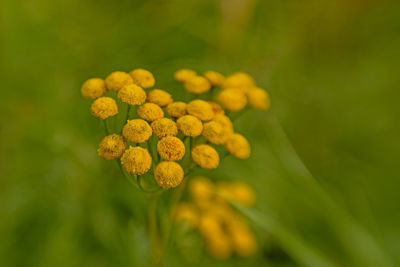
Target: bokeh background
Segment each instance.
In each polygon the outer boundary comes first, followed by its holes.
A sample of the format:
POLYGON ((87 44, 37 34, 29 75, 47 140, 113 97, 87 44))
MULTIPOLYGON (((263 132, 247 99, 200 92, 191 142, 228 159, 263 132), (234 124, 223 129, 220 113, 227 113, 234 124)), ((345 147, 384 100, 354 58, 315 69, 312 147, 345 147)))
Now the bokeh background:
POLYGON ((113 70, 129 71, 138 67, 147 68, 155 74, 158 86, 179 96, 183 89, 172 79, 174 70, 184 67, 192 68, 200 72, 211 69, 227 74, 236 71, 248 71, 272 97, 272 109, 267 112, 249 112, 238 120, 238 129, 252 142, 253 154, 249 160, 241 161, 230 158, 216 171, 209 175, 214 179, 243 179, 253 186, 258 196, 256 211, 252 222, 260 243, 259 254, 246 260, 236 257, 226 261, 213 260, 199 246, 183 249, 173 245, 167 256, 166 266, 294 266, 391 266, 400 265, 399 160, 400 148, 399 135, 400 6, 398 1, 356 0, 327 1, 323 0, 205 0, 199 1, 161 0, 143 1, 72 0, 66 1, 32 0, 16 1, 2 0, 0 11, 0 100, 0 266, 146 266, 149 262, 150 253, 145 221, 146 198, 131 187, 118 172, 117 166, 98 157, 96 151, 97 145, 103 134, 101 124, 89 114, 90 101, 80 97, 80 86, 88 77, 104 77, 113 70))

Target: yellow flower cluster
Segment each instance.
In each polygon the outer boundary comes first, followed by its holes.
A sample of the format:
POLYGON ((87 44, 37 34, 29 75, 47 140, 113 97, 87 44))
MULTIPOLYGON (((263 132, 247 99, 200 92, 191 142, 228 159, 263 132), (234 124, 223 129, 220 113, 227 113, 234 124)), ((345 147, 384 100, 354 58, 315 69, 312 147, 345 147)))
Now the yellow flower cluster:
POLYGON ((198 230, 204 239, 207 252, 214 257, 218 259, 224 259, 228 258, 234 253, 242 257, 246 257, 254 255, 258 248, 257 240, 246 221, 225 199, 235 202, 241 205, 248 206, 254 205, 256 198, 254 192, 247 184, 240 182, 220 182, 215 184, 205 177, 196 177, 191 180, 189 184, 190 202, 181 202, 176 208, 174 212, 174 219, 178 222, 186 224, 192 229, 198 230))

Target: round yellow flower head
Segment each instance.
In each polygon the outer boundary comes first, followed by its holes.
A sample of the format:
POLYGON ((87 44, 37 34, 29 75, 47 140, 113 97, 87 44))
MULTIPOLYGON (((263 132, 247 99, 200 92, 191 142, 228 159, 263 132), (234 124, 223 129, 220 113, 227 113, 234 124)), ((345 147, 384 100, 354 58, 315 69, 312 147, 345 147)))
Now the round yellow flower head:
POLYGON ((211 85, 209 81, 205 78, 200 76, 195 76, 189 79, 184 82, 184 88, 189 92, 195 94, 201 94, 206 92, 210 90, 211 89, 211 85))
POLYGON ((199 211, 198 211, 196 206, 192 204, 188 203, 179 203, 176 208, 174 212, 174 219, 179 222, 185 222, 189 224, 189 226, 193 228, 197 226, 199 222, 199 211))
POLYGON ((253 205, 255 205, 254 204, 256 200, 256 196, 254 192, 250 186, 245 183, 241 182, 235 182, 233 183, 221 183, 217 185, 218 192, 221 196, 237 203, 243 206, 249 207, 253 205))
POLYGON ((233 134, 228 137, 228 138, 225 144, 226 149, 234 156, 241 159, 245 159, 249 157, 250 155, 250 145, 246 138, 239 134, 233 134))
POLYGON ((163 138, 157 143, 157 150, 162 159, 170 161, 174 161, 182 159, 185 153, 185 146, 181 140, 176 137, 172 136, 168 136, 163 138))
POLYGON ((255 87, 255 82, 253 78, 249 75, 246 73, 242 72, 238 72, 229 76, 225 79, 222 87, 225 89, 228 88, 236 88, 240 90, 245 93, 246 92, 250 89, 250 88, 255 87))
POLYGON ((146 99, 146 94, 144 90, 140 87, 134 84, 130 84, 122 87, 118 92, 118 98, 122 100, 121 101, 129 104, 130 105, 140 105, 144 103, 146 99))
POLYGON ((121 163, 124 168, 128 173, 141 175, 146 173, 151 167, 152 163, 152 159, 147 149, 142 148, 137 146, 138 147, 131 147, 125 151, 121 158, 121 163))
POLYGON ((270 106, 270 98, 268 94, 265 90, 258 88, 251 88, 247 93, 248 102, 251 107, 261 110, 267 110, 270 106))
POLYGON ((219 235, 223 233, 223 230, 220 223, 218 219, 213 213, 206 211, 201 215, 199 223, 199 230, 202 235, 206 238, 216 236, 214 235, 219 235))
POLYGON ((226 259, 230 257, 232 253, 232 246, 231 242, 229 238, 226 234, 222 232, 221 234, 210 236, 206 239, 206 248, 207 252, 215 258, 218 259, 226 259))
POLYGON ((222 126, 224 130, 225 128, 226 134, 230 134, 233 133, 233 124, 229 117, 225 116, 227 115, 220 114, 216 114, 212 121, 219 123, 222 126))
POLYGON ((177 101, 178 102, 173 102, 166 107, 166 111, 170 116, 175 118, 179 118, 187 114, 186 109, 187 104, 186 103, 177 101))
POLYGON ((173 120, 166 118, 161 118, 156 120, 151 123, 151 127, 153 131, 154 134, 160 139, 167 136, 176 136, 178 132, 177 126, 176 124, 173 120))
POLYGON ((108 90, 119 91, 123 86, 134 83, 130 75, 127 73, 119 71, 115 71, 117 72, 112 72, 111 74, 107 76, 105 80, 106 86, 108 90))
POLYGON ((212 106, 207 102, 203 100, 194 100, 188 103, 186 109, 188 114, 196 117, 203 121, 207 121, 211 120, 214 116, 216 114, 214 114, 212 106))
POLYGON ((107 90, 105 84, 104 80, 100 78, 91 78, 84 82, 81 88, 81 93, 85 98, 94 99, 100 97, 105 94, 107 90))
POLYGON ((180 82, 184 82, 196 76, 197 75, 195 71, 188 69, 182 69, 177 71, 176 71, 174 75, 175 80, 179 81, 180 82))
POLYGON ((137 114, 143 119, 144 119, 148 121, 153 121, 158 119, 164 117, 164 113, 162 109, 157 105, 153 103, 145 103, 137 109, 137 114))
POLYGON ((209 142, 213 144, 220 145, 225 143, 228 137, 226 130, 224 129, 222 125, 217 122, 213 121, 212 121, 205 123, 203 126, 203 130, 202 134, 209 142))
POLYGON ((191 154, 193 161, 202 168, 205 169, 214 169, 218 167, 220 159, 218 154, 216 150, 212 147, 208 145, 203 144, 195 146, 192 150, 191 154))
POLYGON ((218 104, 212 101, 206 101, 210 104, 215 115, 222 114, 224 114, 225 113, 221 106, 218 104))
POLYGON ((177 186, 182 182, 184 174, 184 172, 182 168, 178 163, 171 161, 161 161, 155 168, 154 172, 154 176, 156 181, 159 185, 160 186, 164 188, 173 188, 177 186))
POLYGON ((122 131, 124 137, 128 140, 132 142, 138 143, 142 143, 146 141, 151 137, 152 133, 152 129, 149 124, 145 121, 141 119, 134 119, 132 120, 128 120, 122 131))
POLYGON ((171 103, 172 103, 173 100, 170 94, 163 90, 157 89, 153 89, 155 90, 150 91, 147 96, 147 100, 148 102, 156 104, 162 107, 166 106, 171 103))
POLYGON ((107 97, 101 97, 97 99, 92 103, 91 107, 91 111, 92 115, 98 117, 102 119, 107 119, 107 118, 115 115, 118 114, 118 107, 116 102, 113 98, 107 97))
POLYGON ((136 69, 132 71, 131 70, 130 74, 132 78, 134 83, 143 88, 150 88, 154 86, 155 82, 155 80, 153 74, 147 70, 143 69, 136 69))
POLYGON ((193 116, 189 115, 187 115, 180 117, 177 121, 177 126, 179 130, 184 134, 182 135, 194 137, 198 136, 202 133, 203 127, 203 125, 201 121, 197 118, 193 116))
POLYGON ((224 90, 220 92, 218 96, 218 100, 225 109, 232 111, 238 111, 242 109, 246 106, 247 102, 247 101, 246 97, 244 93, 238 89, 233 88, 229 88, 224 90))
POLYGON ((213 198, 214 194, 214 186, 212 182, 208 179, 204 177, 195 177, 190 181, 189 186, 189 192, 192 198, 196 204, 206 204, 206 202, 208 202, 213 198))
POLYGON ((112 135, 105 136, 101 141, 99 145, 98 152, 99 156, 100 156, 107 160, 113 160, 121 157, 121 156, 125 150, 126 146, 126 143, 123 137, 117 134, 110 134, 112 135))
POLYGON ((222 74, 214 71, 208 71, 204 73, 204 77, 210 82, 212 86, 221 87, 224 82, 225 78, 222 74))
POLYGON ((235 229, 231 234, 231 237, 234 249, 239 256, 246 257, 251 256, 255 254, 258 248, 257 242, 255 236, 250 231, 246 230, 235 229))

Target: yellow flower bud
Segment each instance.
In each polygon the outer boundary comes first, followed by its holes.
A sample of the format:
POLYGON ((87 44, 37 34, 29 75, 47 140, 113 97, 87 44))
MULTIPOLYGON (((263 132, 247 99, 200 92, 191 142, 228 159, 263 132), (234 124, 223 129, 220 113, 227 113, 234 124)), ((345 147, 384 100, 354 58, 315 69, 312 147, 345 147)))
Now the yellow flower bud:
POLYGON ((149 121, 153 121, 158 119, 164 117, 164 113, 162 109, 158 105, 151 103, 145 103, 137 109, 137 113, 141 118, 146 120, 149 121))
POLYGON ((229 238, 225 233, 221 232, 221 233, 216 235, 210 236, 206 239, 206 248, 207 252, 215 258, 218 259, 226 259, 230 257, 232 253, 232 246, 231 242, 229 238))
POLYGON ((206 122, 203 126, 203 130, 202 134, 210 143, 218 145, 224 144, 228 137, 226 130, 224 129, 222 125, 214 121, 206 122))
POLYGON ((123 167, 128 173, 141 175, 146 173, 151 167, 152 163, 152 159, 147 149, 142 148, 137 146, 138 147, 131 147, 125 151, 121 158, 121 163, 123 167))
POLYGON ((129 104, 130 105, 140 105, 144 103, 146 99, 146 94, 144 90, 140 87, 134 84, 130 84, 122 87, 118 92, 118 98, 122 100, 121 101, 129 104))
POLYGON ((179 222, 185 222, 189 224, 189 226, 193 228, 197 226, 199 222, 199 212, 196 206, 192 204, 188 203, 179 203, 176 208, 174 212, 174 219, 179 222))
POLYGON ((132 120, 128 120, 122 131, 124 137, 128 140, 132 142, 138 143, 142 143, 146 141, 150 138, 152 134, 152 130, 149 124, 145 121, 141 119, 134 119, 132 120))
POLYGON ((92 115, 98 117, 102 119, 107 119, 107 118, 115 115, 118 114, 118 107, 116 102, 113 98, 107 97, 101 97, 97 99, 92 103, 91 107, 91 111, 92 115))
POLYGON ((153 131, 154 134, 160 139, 167 136, 176 136, 178 132, 177 126, 176 124, 173 120, 166 118, 161 118, 156 120, 151 123, 151 127, 153 131))
POLYGON ((91 78, 84 82, 81 88, 81 93, 85 98, 94 99, 98 98, 105 94, 107 90, 105 84, 104 80, 100 78, 91 78))
POLYGON ((247 102, 247 101, 246 97, 244 93, 238 89, 232 88, 228 89, 226 89, 220 92, 218 96, 218 100, 225 109, 232 111, 238 111, 242 109, 246 106, 247 102))
POLYGON ((222 74, 214 71, 207 71, 204 73, 204 77, 210 82, 212 86, 221 87, 224 82, 225 78, 222 74))
POLYGON ((185 153, 185 146, 181 140, 176 137, 170 136, 169 136, 162 138, 157 144, 157 150, 162 159, 170 161, 174 161, 182 159, 185 153))
POLYGON ((128 85, 133 83, 133 81, 130 75, 127 73, 119 71, 115 71, 117 72, 113 72, 108 76, 106 77, 105 81, 107 89, 110 90, 119 91, 123 86, 128 85))
POLYGON ((132 78, 134 83, 143 88, 150 88, 154 86, 155 82, 155 80, 153 74, 147 70, 143 69, 136 69, 132 71, 131 70, 130 74, 132 78))
POLYGON ((231 233, 232 245, 233 243, 233 248, 239 256, 243 257, 247 257, 251 256, 255 254, 258 248, 257 241, 253 233, 247 230, 244 230, 236 229, 231 233))
POLYGON ((208 179, 204 177, 196 177, 192 179, 191 180, 188 188, 191 196, 195 203, 199 205, 208 203, 213 197, 214 195, 214 186, 212 182, 208 179))
POLYGON ((203 144, 195 146, 192 150, 191 154, 193 161, 202 168, 205 169, 214 169, 218 167, 220 159, 218 154, 216 150, 212 147, 208 145, 203 144))
POLYGON ((162 107, 166 106, 171 103, 172 103, 173 100, 170 94, 163 90, 158 89, 154 89, 149 92, 147 96, 147 100, 148 102, 156 104, 162 107))
POLYGON ((199 230, 202 235, 206 238, 222 234, 223 230, 218 219, 213 213, 207 211, 205 212, 204 212, 200 218, 199 225, 199 230))
POLYGON ((186 103, 177 101, 178 102, 173 102, 166 107, 166 111, 170 116, 175 118, 179 118, 187 114, 186 109, 187 104, 186 103))
POLYGON ((188 69, 182 69, 177 71, 176 71, 174 75, 175 80, 179 81, 180 82, 184 82, 196 76, 196 72, 192 70, 188 69))
POLYGON ((182 182, 184 174, 184 172, 182 168, 178 163, 171 161, 162 161, 155 167, 154 172, 154 177, 159 186, 163 187, 164 188, 173 188, 177 186, 182 182))
POLYGON ((248 102, 251 107, 261 110, 267 110, 270 106, 270 98, 268 94, 265 90, 258 88, 251 88, 247 93, 248 102))
POLYGON ((220 114, 216 114, 212 121, 219 123, 226 131, 226 134, 230 134, 233 133, 233 124, 229 117, 225 116, 227 115, 220 114))
POLYGON ((100 156, 107 160, 113 160, 121 157, 121 156, 125 150, 126 144, 126 143, 123 137, 117 134, 110 134, 112 135, 105 136, 101 141, 99 145, 98 152, 99 156, 100 156))
POLYGON ((237 181, 239 182, 227 183, 219 183, 217 186, 218 192, 221 196, 237 203, 243 206, 249 207, 253 205, 255 205, 254 204, 256 200, 256 196, 254 192, 250 186, 245 183, 241 182, 237 181))
POLYGON ((203 127, 202 122, 197 118, 193 116, 189 115, 187 115, 180 117, 177 121, 177 126, 179 130, 184 134, 182 135, 194 137, 198 136, 202 133, 203 127))
POLYGON ((243 92, 243 93, 247 92, 250 88, 255 87, 255 82, 253 78, 249 75, 246 73, 242 72, 238 72, 229 76, 225 79, 223 84, 222 86, 224 89, 229 88, 236 88, 243 92))
POLYGON ((188 114, 196 117, 203 121, 207 121, 211 120, 214 116, 216 114, 214 114, 212 106, 207 102, 203 100, 194 100, 190 102, 187 105, 186 109, 188 114))
POLYGON ((249 157, 250 155, 250 145, 246 138, 239 134, 233 134, 228 137, 228 138, 225 144, 226 149, 234 156, 241 159, 245 159, 249 157))
POLYGON ((211 85, 209 81, 205 78, 200 76, 196 76, 189 79, 184 82, 184 88, 189 92, 195 94, 201 94, 206 92, 210 90, 211 89, 211 85))

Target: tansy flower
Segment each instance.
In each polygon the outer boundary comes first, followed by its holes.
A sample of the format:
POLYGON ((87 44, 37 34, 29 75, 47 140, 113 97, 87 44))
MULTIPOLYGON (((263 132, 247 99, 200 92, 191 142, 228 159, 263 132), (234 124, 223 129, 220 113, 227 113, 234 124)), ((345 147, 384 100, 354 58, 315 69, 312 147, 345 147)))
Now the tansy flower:
POLYGON ((127 73, 119 71, 115 71, 117 72, 113 72, 108 76, 106 77, 105 81, 107 89, 110 90, 119 91, 123 86, 134 83, 130 75, 127 73))
POLYGON ((195 94, 201 94, 206 92, 210 90, 211 89, 211 85, 209 81, 205 78, 200 76, 195 76, 189 79, 184 82, 184 88, 189 92, 195 94))
POLYGON ((195 146, 192 150, 191 154, 193 161, 202 168, 205 169, 214 169, 218 167, 219 163, 219 156, 216 150, 212 147, 208 145, 203 144, 195 146))
POLYGON ((205 211, 200 218, 199 225, 199 230, 202 235, 207 238, 208 237, 213 237, 211 236, 222 234, 223 230, 217 217, 212 213, 205 211))
POLYGON ((157 144, 157 150, 162 159, 170 161, 174 161, 182 159, 185 153, 185 146, 181 140, 175 137, 171 136, 169 136, 162 138, 157 144))
POLYGON ((192 70, 188 69, 181 69, 177 71, 176 71, 174 75, 175 80, 179 81, 180 82, 184 82, 196 76, 196 72, 192 70))
POLYGON ((217 122, 213 121, 212 121, 205 123, 203 126, 203 130, 202 134, 210 143, 218 145, 224 144, 228 137, 225 130, 222 125, 217 122))
POLYGON ((256 197, 254 191, 246 184, 242 182, 234 182, 232 183, 221 183, 217 185, 217 190, 219 194, 223 197, 231 200, 243 206, 249 207, 253 205, 256 201, 256 197))
POLYGON ((204 77, 210 82, 212 86, 221 87, 225 79, 225 77, 221 74, 215 71, 207 71, 204 73, 204 77))
POLYGON ((137 109, 137 113, 141 118, 146 120, 149 121, 153 121, 163 117, 164 115, 164 113, 162 109, 158 105, 151 103, 145 103, 137 109))
POLYGON ((196 177, 190 181, 189 186, 189 192, 192 198, 198 205, 202 204, 206 204, 208 202, 213 198, 214 194, 214 186, 212 182, 206 178, 204 177, 196 177))
POLYGON ((155 82, 155 80, 153 74, 147 70, 143 69, 136 69, 132 71, 131 70, 130 74, 132 78, 134 83, 143 88, 150 88, 154 86, 155 82))
POLYGON ((121 101, 129 104, 130 105, 140 105, 144 103, 146 99, 146 94, 144 90, 140 87, 134 84, 130 84, 122 87, 118 92, 118 98, 122 100, 121 101))
POLYGON ((210 104, 215 115, 222 114, 224 114, 225 113, 221 106, 218 104, 212 101, 206 101, 210 104))
POLYGON ((246 106, 247 102, 247 101, 246 97, 244 93, 238 89, 233 88, 229 88, 221 91, 218 96, 218 100, 224 108, 225 108, 231 111, 238 111, 242 109, 246 106))
POLYGON ((123 167, 128 173, 141 175, 146 173, 151 167, 152 163, 152 159, 147 149, 146 149, 139 147, 131 147, 125 151, 121 158, 121 162, 123 167))
POLYGON ((167 136, 176 136, 178 132, 178 129, 176 124, 173 120, 166 118, 161 118, 156 120, 151 123, 151 127, 153 131, 154 134, 160 139, 167 136))
POLYGON ((233 133, 233 124, 229 117, 225 116, 227 115, 220 114, 216 114, 212 120, 213 121, 219 123, 225 130, 227 134, 233 133))
POLYGON ((199 212, 196 206, 192 204, 188 203, 179 203, 176 208, 174 212, 174 219, 179 222, 184 222, 188 223, 191 228, 192 226, 192 228, 197 226, 199 222, 199 212))
POLYGON ((247 257, 252 255, 255 254, 258 248, 257 242, 255 237, 253 233, 248 230, 236 229, 234 227, 234 229, 230 234, 233 246, 233 248, 238 255, 243 257, 247 257))
POLYGON ((159 186, 160 186, 167 189, 169 188, 173 188, 179 185, 182 181, 184 174, 184 172, 182 168, 178 163, 171 161, 162 161, 155 167, 154 172, 154 177, 159 186))
POLYGON ((249 105, 254 108, 261 110, 267 110, 270 106, 270 99, 268 94, 265 90, 258 88, 251 88, 247 93, 247 97, 249 105))
POLYGON ((224 232, 221 233, 217 235, 206 237, 206 248, 207 252, 215 258, 218 259, 226 259, 230 257, 232 253, 232 245, 229 238, 224 232))
POLYGON ((102 119, 107 119, 107 118, 115 115, 118 114, 118 107, 116 102, 113 98, 107 97, 102 97, 98 98, 92 103, 91 108, 91 114, 102 119))
POLYGON ((117 134, 110 134, 112 135, 105 136, 101 141, 99 145, 98 152, 99 156, 100 156, 107 160, 113 160, 121 157, 121 156, 125 150, 126 144, 126 143, 123 137, 117 134))
POLYGON ((189 115, 187 115, 180 117, 177 121, 177 126, 179 130, 184 134, 182 135, 194 137, 198 136, 202 133, 203 127, 202 122, 197 118, 193 116, 189 115))
POLYGON ((171 117, 178 118, 183 116, 187 114, 186 109, 187 104, 186 103, 177 101, 178 102, 173 102, 166 107, 166 111, 171 117))
POLYGON ((236 88, 243 92, 243 93, 247 92, 250 88, 255 87, 255 82, 253 78, 249 75, 246 73, 242 72, 238 72, 229 76, 225 79, 223 84, 222 86, 224 89, 229 88, 236 88))
POLYGON ((147 100, 148 102, 156 104, 162 107, 166 106, 171 103, 172 103, 173 100, 170 94, 163 90, 158 89, 154 89, 149 92, 147 96, 147 100))
POLYGON ((81 88, 81 93, 85 98, 94 99, 100 97, 106 93, 106 88, 104 80, 100 78, 92 78, 84 82, 81 88))
POLYGON ((207 102, 203 100, 194 100, 190 102, 189 102, 186 107, 187 113, 196 117, 203 121, 207 121, 211 120, 214 116, 215 115, 213 111, 212 106, 207 102))
POLYGON ((246 138, 239 134, 233 134, 228 137, 228 138, 225 144, 226 149, 234 156, 241 159, 245 159, 249 157, 250 155, 250 146, 246 138))
POLYGON ((128 120, 122 131, 124 137, 128 140, 132 142, 138 143, 142 143, 146 141, 151 137, 152 133, 152 129, 149 124, 145 121, 141 119, 134 119, 132 120, 128 120))

